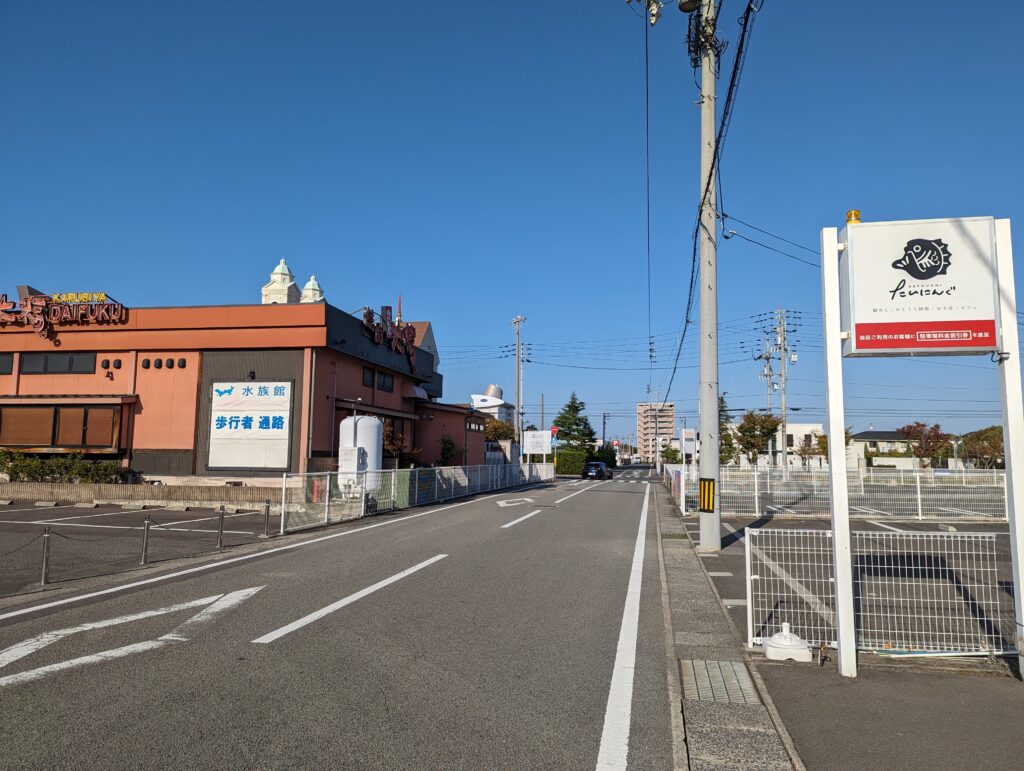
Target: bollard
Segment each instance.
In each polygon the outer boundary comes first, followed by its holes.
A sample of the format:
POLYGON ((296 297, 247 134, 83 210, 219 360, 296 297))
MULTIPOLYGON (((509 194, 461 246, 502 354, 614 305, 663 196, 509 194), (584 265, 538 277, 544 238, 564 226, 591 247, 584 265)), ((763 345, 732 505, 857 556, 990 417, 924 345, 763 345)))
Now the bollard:
POLYGON ((146 515, 144 522, 144 531, 143 538, 142 555, 140 565, 146 565, 148 562, 148 546, 151 523, 151 515, 146 515))
POLYGON ((225 510, 223 504, 220 504, 218 511, 218 531, 217 550, 223 550, 224 523, 225 510))
POLYGON ((264 514, 264 531, 263 538, 270 538, 270 516, 271 502, 268 498, 263 504, 264 514))
POLYGON ((49 552, 49 542, 51 533, 50 526, 45 526, 43 534, 43 547, 42 566, 41 585, 46 586, 48 582, 49 552))

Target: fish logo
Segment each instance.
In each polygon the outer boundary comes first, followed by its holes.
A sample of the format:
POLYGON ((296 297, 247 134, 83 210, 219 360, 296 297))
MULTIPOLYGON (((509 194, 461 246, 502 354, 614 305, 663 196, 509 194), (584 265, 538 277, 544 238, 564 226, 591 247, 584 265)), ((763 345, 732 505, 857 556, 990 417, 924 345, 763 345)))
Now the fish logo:
POLYGON ((232 395, 234 388, 234 386, 224 389, 214 389, 217 395, 221 397, 232 395))
POLYGON ((907 242, 902 258, 892 263, 891 267, 904 270, 911 276, 918 280, 928 280, 940 275, 945 275, 950 265, 950 254, 948 246, 940 239, 929 240, 925 239, 914 239, 907 242))

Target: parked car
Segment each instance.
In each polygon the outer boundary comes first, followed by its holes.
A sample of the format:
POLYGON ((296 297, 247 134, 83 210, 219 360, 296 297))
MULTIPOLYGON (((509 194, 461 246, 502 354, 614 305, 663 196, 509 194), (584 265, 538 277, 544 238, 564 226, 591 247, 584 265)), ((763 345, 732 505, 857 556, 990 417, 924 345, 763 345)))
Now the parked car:
POLYGON ((612 479, 613 475, 611 471, 604 462, 588 462, 585 467, 582 473, 582 478, 586 479, 590 478, 595 479, 612 479))

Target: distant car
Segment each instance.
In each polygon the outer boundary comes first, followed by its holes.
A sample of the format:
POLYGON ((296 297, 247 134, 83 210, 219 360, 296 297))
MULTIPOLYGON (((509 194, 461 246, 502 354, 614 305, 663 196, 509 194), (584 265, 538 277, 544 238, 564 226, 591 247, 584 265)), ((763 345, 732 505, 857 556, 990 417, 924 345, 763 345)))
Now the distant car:
POLYGON ((586 479, 590 478, 595 479, 612 479, 613 475, 611 471, 604 462, 588 462, 582 473, 582 478, 586 479))

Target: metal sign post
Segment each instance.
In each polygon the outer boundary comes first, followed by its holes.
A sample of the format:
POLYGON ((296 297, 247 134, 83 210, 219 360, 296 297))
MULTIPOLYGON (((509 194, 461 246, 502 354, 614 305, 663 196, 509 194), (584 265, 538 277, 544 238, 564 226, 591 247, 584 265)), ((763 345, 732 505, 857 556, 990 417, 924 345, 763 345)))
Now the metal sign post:
POLYGON ((840 315, 840 275, 838 234, 836 228, 826 228, 821 230, 821 256, 823 319, 825 347, 828 456, 830 475, 830 490, 835 602, 835 623, 837 638, 837 665, 840 674, 847 677, 857 677, 855 616, 854 611, 852 564, 847 477, 842 359, 843 330, 840 315))
POLYGON ((1018 652, 1018 664, 1024 667, 1024 594, 1024 581, 1020 550, 1024 542, 1024 397, 1018 343, 1018 333, 1010 221, 1006 219, 995 220, 996 261, 998 277, 998 310, 1003 351, 999 354, 1004 442, 1006 498, 1011 550, 1011 562, 1015 618, 1014 642, 1018 652))

